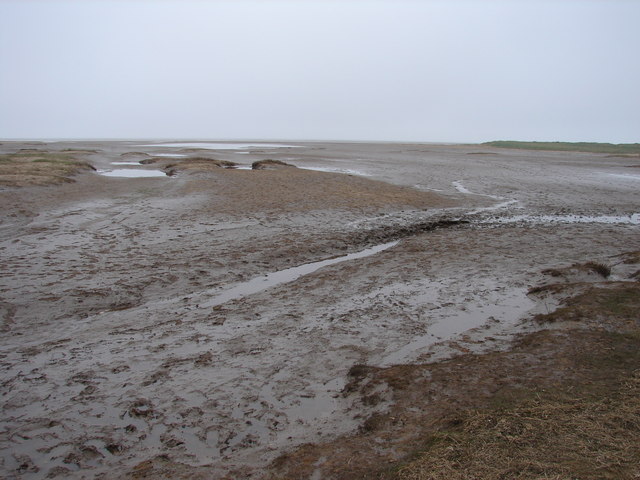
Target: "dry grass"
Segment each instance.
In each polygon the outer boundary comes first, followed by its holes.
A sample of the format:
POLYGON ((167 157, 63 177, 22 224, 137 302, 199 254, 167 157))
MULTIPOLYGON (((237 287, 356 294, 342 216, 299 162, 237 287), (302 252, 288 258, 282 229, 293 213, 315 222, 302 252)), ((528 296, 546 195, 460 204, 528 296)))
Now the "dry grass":
MULTIPOLYGON (((203 157, 190 157, 181 159, 176 163, 166 164, 163 169, 170 175, 177 171, 188 170, 202 172, 214 170, 221 168, 231 168, 237 165, 233 162, 203 157)), ((153 159, 146 160, 140 163, 154 163, 160 160, 167 160, 165 159, 151 158, 153 159)))
POLYGON ((226 169, 222 168, 212 169, 215 174, 206 179, 191 181, 188 192, 214 190, 220 195, 216 199, 216 212, 240 212, 247 214, 252 211, 269 212, 297 212, 333 209, 356 209, 370 211, 386 208, 427 208, 457 206, 456 201, 431 192, 425 192, 372 180, 367 178, 334 173, 319 172, 291 167, 278 169, 248 170, 226 169))
POLYGON ((564 277, 568 279, 574 278, 581 273, 594 273, 606 279, 611 275, 611 267, 606 264, 593 261, 591 261, 581 264, 576 263, 568 267, 560 268, 553 268, 542 270, 540 273, 554 277, 564 277))
MULTIPOLYGON (((621 329, 638 328, 640 305, 640 287, 637 283, 621 282, 610 283, 612 284, 589 287, 584 293, 567 299, 560 308, 548 314, 538 315, 534 318, 540 322, 555 322, 563 320, 578 321, 595 325, 606 318, 609 324, 616 323, 615 327, 621 329)), ((562 285, 550 285, 557 289, 563 287, 562 285)))
POLYGON ((0 155, 0 185, 14 187, 20 187, 34 185, 53 185, 72 182, 72 176, 83 170, 93 170, 92 166, 86 162, 77 158, 82 152, 69 151, 61 152, 51 152, 32 150, 0 155))
POLYGON ((252 163, 252 170, 259 170, 279 168, 288 167, 294 167, 294 166, 285 162, 278 160, 268 159, 257 161, 252 163))
POLYGON ((400 469, 397 478, 404 480, 511 479, 637 479, 640 473, 640 371, 636 371, 614 395, 602 397, 568 391, 549 393, 543 392, 536 397, 508 408, 467 412, 458 429, 438 433, 430 439, 428 448, 419 458, 400 469))
POLYGON ((608 265, 600 263, 594 262, 586 262, 585 267, 594 272, 600 275, 605 278, 609 277, 611 273, 611 269, 608 265))
POLYGON ((205 157, 194 156, 185 158, 168 159, 163 157, 153 157, 142 159, 139 163, 143 165, 160 164, 159 166, 167 175, 172 176, 182 171, 201 172, 208 172, 218 170, 222 168, 234 168, 237 164, 233 162, 205 157))
POLYGON ((550 314, 541 316, 541 320, 552 321, 582 319, 584 323, 596 327, 575 358, 575 370, 582 379, 572 383, 560 384, 553 389, 530 386, 495 396, 487 408, 462 412, 454 427, 437 432, 426 441, 426 446, 417 457, 397 470, 392 477, 402 480, 523 479, 636 479, 640 477, 640 297, 640 286, 625 282, 612 282, 589 290, 568 300, 565 306, 550 314))

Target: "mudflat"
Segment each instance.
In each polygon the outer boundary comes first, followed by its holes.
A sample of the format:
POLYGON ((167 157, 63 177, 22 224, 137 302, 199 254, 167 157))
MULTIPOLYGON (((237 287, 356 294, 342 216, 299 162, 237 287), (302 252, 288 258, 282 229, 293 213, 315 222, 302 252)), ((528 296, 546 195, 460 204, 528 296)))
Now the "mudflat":
MULTIPOLYGON (((567 380, 570 343, 553 336, 541 351, 534 348, 551 331, 572 331, 573 311, 546 318, 565 307, 563 302, 587 292, 597 299, 601 288, 625 292, 624 302, 636 301, 640 239, 640 158, 593 153, 515 150, 478 145, 305 143, 210 145, 139 142, 3 142, 0 146, 5 165, 0 172, 0 223, 2 411, 0 424, 1 476, 8 478, 351 478, 378 478, 381 473, 421 479, 420 464, 406 464, 426 436, 441 427, 452 397, 457 409, 475 408, 518 375, 536 380, 535 386, 567 380), (612 270, 604 276, 595 266, 606 265, 612 270), (557 363, 567 368, 549 375, 557 363), (389 465, 406 465, 390 474, 389 465)), ((634 315, 617 308, 615 330, 633 329, 634 315)), ((583 333, 603 326, 581 322, 583 333)))

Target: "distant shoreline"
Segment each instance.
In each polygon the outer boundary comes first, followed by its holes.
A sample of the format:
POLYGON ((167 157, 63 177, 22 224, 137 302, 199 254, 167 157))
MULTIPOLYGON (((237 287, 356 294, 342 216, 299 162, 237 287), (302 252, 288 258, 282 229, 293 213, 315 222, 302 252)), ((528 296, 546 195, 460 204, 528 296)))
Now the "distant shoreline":
POLYGON ((37 143, 41 144, 58 143, 93 142, 123 142, 128 143, 151 142, 167 143, 180 141, 197 142, 215 142, 224 143, 243 142, 280 143, 284 142, 300 144, 381 144, 420 145, 481 146, 525 150, 559 151, 612 154, 617 155, 640 155, 640 143, 622 143, 618 144, 594 142, 559 142, 501 140, 475 143, 463 142, 402 141, 394 140, 381 140, 377 141, 365 140, 334 140, 330 139, 320 140, 307 139, 303 140, 297 139, 197 139, 190 138, 186 139, 174 138, 170 139, 114 138, 78 139, 61 138, 57 139, 49 138, 34 139, 0 139, 0 143, 37 143))
POLYGON ((483 143, 480 145, 502 148, 533 150, 560 151, 570 151, 594 153, 625 154, 640 154, 640 143, 626 144, 596 143, 598 142, 536 142, 514 141, 492 141, 483 143))

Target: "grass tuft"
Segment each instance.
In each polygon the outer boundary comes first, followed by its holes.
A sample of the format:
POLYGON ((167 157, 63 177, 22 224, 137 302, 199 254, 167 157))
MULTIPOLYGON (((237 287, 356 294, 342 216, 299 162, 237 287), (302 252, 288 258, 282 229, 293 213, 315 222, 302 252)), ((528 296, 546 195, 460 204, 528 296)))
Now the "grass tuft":
POLYGON ((278 160, 268 159, 257 161, 252 163, 252 170, 260 170, 274 168, 289 167, 294 168, 296 167, 285 162, 278 160))
POLYGON ((609 277, 611 273, 611 269, 608 265, 600 263, 592 262, 587 262, 585 265, 588 269, 600 275, 605 278, 609 277))
POLYGON ((17 153, 0 155, 0 185, 14 187, 34 185, 51 185, 72 182, 71 177, 81 171, 93 169, 90 164, 77 158, 78 152, 49 152, 37 150, 21 150, 17 153))
MULTIPOLYGON (((600 319, 610 317, 617 319, 621 325, 629 325, 640 324, 640 319, 637 314, 640 309, 640 288, 636 282, 621 282, 612 288, 595 286, 581 294, 566 300, 560 308, 548 314, 538 314, 533 318, 540 323, 554 322, 563 320, 592 322, 597 323, 600 319)), ((560 291, 563 285, 554 285, 555 291, 560 291)), ((546 291, 545 286, 538 291, 546 291)))

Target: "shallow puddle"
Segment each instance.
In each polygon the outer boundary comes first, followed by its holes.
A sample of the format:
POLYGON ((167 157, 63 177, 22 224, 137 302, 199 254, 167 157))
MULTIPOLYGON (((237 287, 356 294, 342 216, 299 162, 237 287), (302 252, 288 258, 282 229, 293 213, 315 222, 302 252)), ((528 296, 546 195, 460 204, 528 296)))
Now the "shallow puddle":
POLYGON ((612 215, 589 216, 587 215, 542 215, 538 216, 532 215, 518 215, 510 217, 506 217, 483 221, 480 223, 499 223, 503 224, 518 223, 551 224, 555 223, 578 224, 617 224, 640 225, 640 212, 635 214, 618 216, 612 215))
POLYGON ((332 173, 337 173, 350 175, 363 176, 370 176, 372 175, 357 170, 341 168, 331 167, 309 167, 301 166, 297 168, 303 169, 323 172, 332 173))
POLYGON ((265 149, 266 148, 295 148, 295 145, 277 144, 253 143, 230 143, 208 142, 186 142, 184 143, 168 143, 156 144, 138 145, 142 147, 157 147, 180 148, 196 148, 218 150, 245 150, 255 148, 265 149))
POLYGON ((460 193, 465 194, 475 194, 469 190, 459 181, 453 181, 452 184, 456 190, 460 193))
POLYGON ((608 176, 613 177, 630 180, 640 180, 640 175, 630 174, 607 174, 608 176))
MULTIPOLYGON (((520 289, 514 289, 504 292, 493 292, 489 303, 478 307, 455 311, 451 314, 442 317, 427 329, 427 334, 419 336, 404 346, 386 355, 379 364, 386 366, 414 361, 420 355, 427 352, 432 345, 454 339, 463 333, 482 326, 492 321, 499 323, 502 329, 514 324, 535 306, 535 302, 528 298, 526 290, 520 289)), ((432 298, 425 298, 426 302, 431 302, 432 298)))
POLYGON ((140 164, 140 162, 134 161, 118 161, 114 162, 111 162, 111 165, 126 165, 139 166, 140 164))
POLYGON ((506 200, 506 201, 498 203, 492 206, 479 208, 469 212, 470 215, 487 212, 495 211, 503 209, 510 206, 518 203, 518 200, 506 200))
POLYGON ((97 173, 104 176, 113 177, 138 178, 151 177, 165 177, 167 176, 165 172, 158 170, 129 169, 114 169, 116 170, 100 171, 97 172, 97 173))
MULTIPOLYGON (((359 252, 321 261, 290 268, 265 275, 240 284, 216 295, 208 300, 199 303, 199 307, 212 307, 259 292, 278 285, 291 282, 301 277, 312 273, 324 267, 351 260, 363 258, 376 254, 397 245, 400 241, 395 241, 369 248, 359 252)), ((207 293, 216 293, 214 292, 204 292, 207 293)))

